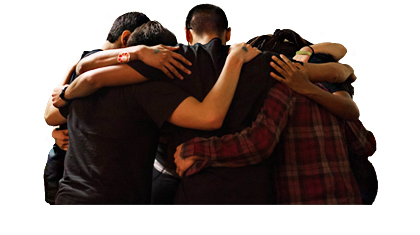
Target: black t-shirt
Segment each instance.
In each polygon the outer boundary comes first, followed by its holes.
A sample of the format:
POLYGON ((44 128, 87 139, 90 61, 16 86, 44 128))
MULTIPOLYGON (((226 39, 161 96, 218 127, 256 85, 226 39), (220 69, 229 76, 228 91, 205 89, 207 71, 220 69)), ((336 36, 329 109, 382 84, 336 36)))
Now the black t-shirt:
MULTIPOLYGON (((95 49, 91 51, 84 51, 81 56, 80 60, 84 58, 97 52, 102 51, 101 49, 95 49)), ((78 76, 75 70, 73 70, 71 75, 70 77, 69 84, 71 84, 78 76)), ((62 130, 67 129, 67 123, 60 125, 59 129, 62 130)), ((67 110, 65 113, 61 113, 64 117, 67 116, 67 110)))
MULTIPOLYGON (((272 69, 270 64, 272 53, 265 52, 243 66, 241 74, 233 100, 223 124, 222 128, 216 131, 202 131, 178 127, 166 122, 162 129, 162 138, 166 143, 161 142, 160 147, 167 148, 167 156, 156 156, 161 161, 166 158, 166 168, 175 168, 173 161, 173 155, 178 145, 198 136, 203 137, 220 136, 237 132, 251 125, 260 111, 265 97, 275 81, 270 75, 272 69)), ((267 190, 268 170, 264 162, 257 165, 238 168, 209 168, 197 173, 201 178, 184 177, 181 187, 187 191, 199 191, 205 187, 209 189, 213 187, 222 193, 223 197, 219 194, 216 198, 209 198, 209 204, 212 199, 216 204, 218 199, 225 203, 248 203, 242 199, 260 203, 254 200, 267 196, 258 193, 265 194, 267 190), (233 187, 243 190, 234 192, 229 189, 233 187), (249 195, 251 191, 255 198, 250 198, 243 195, 249 195), (221 181, 225 184, 215 184, 221 181), (254 179, 261 179, 260 182, 254 179), (196 185, 201 185, 201 188, 196 185)), ((197 44, 193 46, 180 45, 179 53, 192 62, 191 75, 183 74, 184 80, 175 79, 171 82, 199 100, 203 100, 217 80, 224 66, 229 50, 229 46, 222 45, 221 39, 213 39, 207 45, 197 44)), ((128 64, 143 75, 151 79, 165 79, 165 75, 158 70, 149 67, 140 61, 133 61, 128 64)))
POLYGON ((103 88, 92 95, 81 99, 76 99, 71 102, 68 116, 69 138, 70 142, 65 161, 64 175, 61 181, 56 201, 57 204, 146 204, 150 203, 151 180, 154 157, 159 137, 159 128, 162 124, 181 102, 189 95, 170 83, 157 81, 128 86, 107 88, 103 88))
MULTIPOLYGON (((272 86, 276 81, 268 74, 273 70, 269 64, 271 60, 272 53, 264 52, 248 63, 244 64, 235 94, 228 112, 221 129, 214 131, 205 131, 183 128, 166 123, 163 128, 170 129, 171 133, 175 133, 176 137, 172 140, 176 146, 197 136, 205 137, 220 136, 237 132, 249 127, 259 113, 266 95, 272 86)), ((229 50, 229 46, 222 45, 221 40, 217 38, 204 45, 198 43, 193 46, 188 46, 180 44, 180 49, 176 51, 194 64, 188 68, 192 71, 191 75, 183 74, 185 80, 174 79, 169 81, 199 100, 202 101, 215 84, 224 66, 229 50)), ((149 79, 158 80, 169 80, 164 73, 157 69, 149 67, 140 61, 133 61, 128 63, 131 67, 149 79)), ((176 149, 172 148, 169 153, 171 155, 176 149)))

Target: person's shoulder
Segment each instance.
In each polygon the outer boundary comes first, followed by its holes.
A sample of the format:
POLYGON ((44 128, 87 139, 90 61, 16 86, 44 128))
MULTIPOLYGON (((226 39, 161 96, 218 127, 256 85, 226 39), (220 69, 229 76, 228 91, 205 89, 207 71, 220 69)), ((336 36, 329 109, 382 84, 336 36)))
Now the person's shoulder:
POLYGON ((93 49, 95 50, 88 51, 84 51, 82 54, 82 58, 84 58, 85 57, 101 51, 103 50, 101 49, 93 49))
POLYGON ((190 45, 178 44, 180 52, 195 51, 202 49, 209 51, 210 50, 211 51, 215 49, 220 49, 220 48, 224 49, 228 49, 230 47, 226 45, 223 45, 221 39, 217 38, 214 38, 205 44, 197 43, 193 45, 190 45))
POLYGON ((179 48, 177 52, 192 62, 199 58, 208 58, 209 56, 215 58, 223 58, 227 56, 230 47, 222 44, 220 39, 216 38, 214 38, 206 44, 202 44, 198 43, 191 45, 178 44, 179 48))
POLYGON ((187 57, 191 57, 190 58, 196 54, 195 51, 197 50, 193 47, 195 46, 193 46, 182 44, 178 44, 179 49, 175 51, 175 52, 180 54, 188 59, 187 57))
POLYGON ((247 63, 243 66, 244 69, 248 69, 264 71, 266 70, 271 71, 271 67, 270 63, 272 59, 273 53, 264 51, 263 52, 247 63))

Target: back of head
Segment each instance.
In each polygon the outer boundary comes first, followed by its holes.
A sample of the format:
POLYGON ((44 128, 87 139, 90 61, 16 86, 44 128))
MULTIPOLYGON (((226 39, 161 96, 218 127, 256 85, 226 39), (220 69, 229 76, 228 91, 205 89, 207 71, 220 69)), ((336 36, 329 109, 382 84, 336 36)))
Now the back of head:
POLYGON ((272 52, 284 54, 286 57, 291 58, 295 55, 296 51, 298 51, 303 47, 312 44, 304 39, 297 33, 292 30, 288 29, 284 29, 282 30, 278 29, 272 34, 264 35, 252 38, 247 43, 254 47, 258 48, 259 50, 272 52))
POLYGON ((151 21, 146 23, 134 30, 127 42, 127 46, 141 45, 152 46, 156 45, 161 44, 169 46, 174 46, 178 43, 175 35, 167 29, 162 26, 159 22, 155 21, 151 21))
POLYGON ((107 40, 112 43, 114 43, 125 30, 132 32, 138 27, 150 21, 150 20, 145 14, 137 12, 130 12, 124 14, 120 16, 115 20, 113 25, 108 35, 107 40))
POLYGON ((226 30, 228 30, 228 21, 225 12, 221 8, 214 5, 208 4, 202 4, 198 5, 191 9, 187 16, 186 21, 186 28, 194 30, 196 34, 201 35, 205 33, 214 33, 220 35, 226 30))

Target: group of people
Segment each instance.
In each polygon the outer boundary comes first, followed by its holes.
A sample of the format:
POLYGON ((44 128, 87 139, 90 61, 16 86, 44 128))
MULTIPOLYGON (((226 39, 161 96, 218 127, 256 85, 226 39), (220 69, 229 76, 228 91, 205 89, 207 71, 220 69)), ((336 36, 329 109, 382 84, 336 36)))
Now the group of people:
POLYGON ((226 15, 222 9, 210 4, 200 4, 191 9, 186 19, 185 31, 188 45, 178 44, 175 35, 156 21, 151 21, 144 13, 134 12, 126 13, 116 19, 102 48, 86 52, 69 68, 61 82, 55 89, 45 111, 47 125, 60 126, 51 133, 57 142, 50 151, 44 173, 45 199, 51 204, 256 204, 372 204, 372 195, 366 195, 351 158, 366 160, 376 151, 376 144, 373 134, 365 129, 359 119, 359 110, 352 99, 353 91, 351 84, 356 78, 351 67, 337 62, 346 54, 345 46, 335 43, 306 44, 293 55, 277 51, 255 40, 227 46, 231 33, 226 15))

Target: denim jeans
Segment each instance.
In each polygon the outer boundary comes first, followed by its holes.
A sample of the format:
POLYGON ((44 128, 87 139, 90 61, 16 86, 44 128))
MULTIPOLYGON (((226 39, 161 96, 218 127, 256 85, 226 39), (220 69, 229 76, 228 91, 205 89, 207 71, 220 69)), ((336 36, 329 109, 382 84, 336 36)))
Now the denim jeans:
POLYGON ((173 177, 173 176, 166 174, 160 172, 154 168, 153 169, 152 194, 152 198, 151 200, 153 205, 169 205, 174 204, 174 201, 181 179, 173 177))

